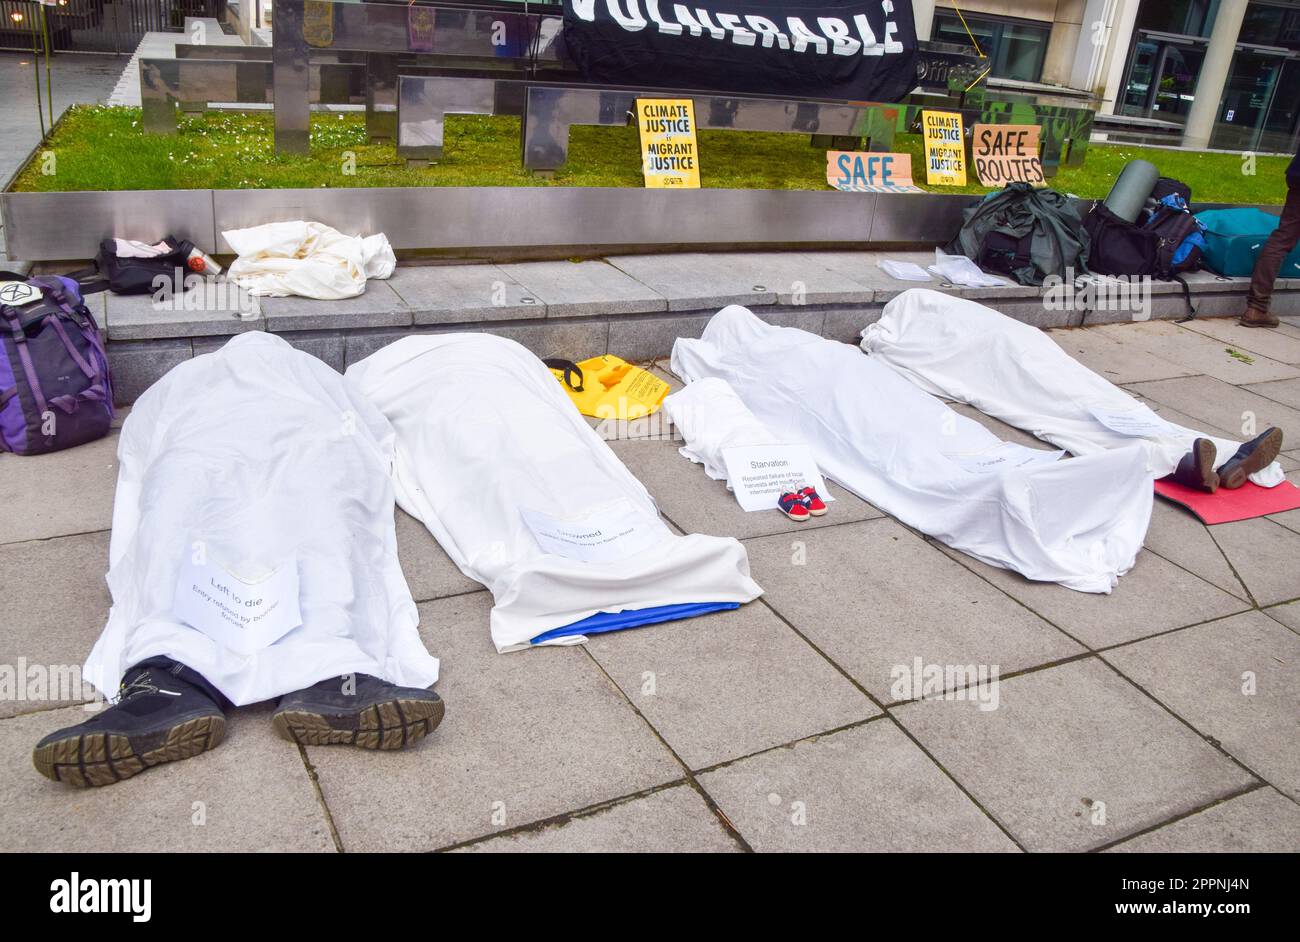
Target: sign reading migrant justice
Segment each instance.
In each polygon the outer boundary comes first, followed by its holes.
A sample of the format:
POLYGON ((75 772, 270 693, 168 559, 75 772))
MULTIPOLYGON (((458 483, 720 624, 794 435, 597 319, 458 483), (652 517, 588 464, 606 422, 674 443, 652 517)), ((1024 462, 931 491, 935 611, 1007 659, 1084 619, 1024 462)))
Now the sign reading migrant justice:
POLYGON ((827 151, 827 180, 831 186, 842 191, 892 193, 923 192, 912 181, 911 154, 897 153, 827 151))
POLYGON ((922 110, 922 122, 927 184, 965 186, 966 180, 964 134, 961 114, 922 110))
POLYGON ((700 172, 693 103, 692 99, 637 99, 637 113, 646 188, 700 188, 700 172))
POLYGON ((977 176, 983 185, 1000 187, 1010 182, 1025 182, 1035 185, 1046 184, 1039 152, 1040 128, 1035 125, 994 125, 976 124, 973 129, 972 146, 972 159, 977 176))
POLYGON ((910 0, 816 0, 810 3, 769 0, 695 0, 689 3, 673 3, 668 0, 564 0, 563 39, 567 53, 587 80, 611 84, 740 92, 749 94, 897 102, 916 85, 917 43, 910 0))

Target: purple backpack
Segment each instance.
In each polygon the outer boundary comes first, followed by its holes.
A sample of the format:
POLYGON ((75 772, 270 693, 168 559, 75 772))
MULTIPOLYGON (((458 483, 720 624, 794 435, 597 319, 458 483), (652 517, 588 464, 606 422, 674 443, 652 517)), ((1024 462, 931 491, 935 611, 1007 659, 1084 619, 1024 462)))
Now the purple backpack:
POLYGON ((23 277, 0 271, 0 450, 26 455, 54 452, 100 438, 108 434, 114 414, 107 356, 95 320, 83 302, 76 280, 58 276, 23 277))

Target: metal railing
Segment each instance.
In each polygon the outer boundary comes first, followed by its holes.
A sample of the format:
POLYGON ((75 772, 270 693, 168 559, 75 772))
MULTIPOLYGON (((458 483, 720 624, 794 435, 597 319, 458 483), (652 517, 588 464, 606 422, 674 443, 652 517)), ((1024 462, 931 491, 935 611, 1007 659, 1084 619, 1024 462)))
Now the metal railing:
MULTIPOLYGON (((222 17, 226 0, 66 0, 58 5, 45 8, 52 50, 60 51, 109 52, 131 54, 146 32, 182 30, 186 16, 222 17)), ((40 5, 32 0, 0 0, 0 50, 32 51, 34 33, 39 34, 40 5)))

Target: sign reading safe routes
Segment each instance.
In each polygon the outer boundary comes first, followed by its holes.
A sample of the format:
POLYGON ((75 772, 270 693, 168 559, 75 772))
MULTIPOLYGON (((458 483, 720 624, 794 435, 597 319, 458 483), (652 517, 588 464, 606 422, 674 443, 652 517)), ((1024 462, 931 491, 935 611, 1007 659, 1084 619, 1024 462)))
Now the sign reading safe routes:
POLYGON ((692 99, 637 99, 637 113, 645 183, 646 188, 700 188, 699 158, 692 99))

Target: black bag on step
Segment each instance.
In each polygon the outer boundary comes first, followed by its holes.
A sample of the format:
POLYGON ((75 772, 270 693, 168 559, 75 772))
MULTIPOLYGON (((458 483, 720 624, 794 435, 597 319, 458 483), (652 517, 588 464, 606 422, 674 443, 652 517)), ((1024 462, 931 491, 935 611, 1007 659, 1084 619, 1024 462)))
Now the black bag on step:
POLYGON ((92 268, 77 271, 69 275, 81 282, 83 294, 106 288, 119 295, 150 294, 158 289, 158 277, 163 275, 171 285, 179 268, 184 273, 190 272, 189 261, 196 248, 189 240, 179 240, 171 235, 160 241, 168 246, 169 251, 154 257, 122 257, 117 254, 116 240, 112 238, 102 240, 92 268))

